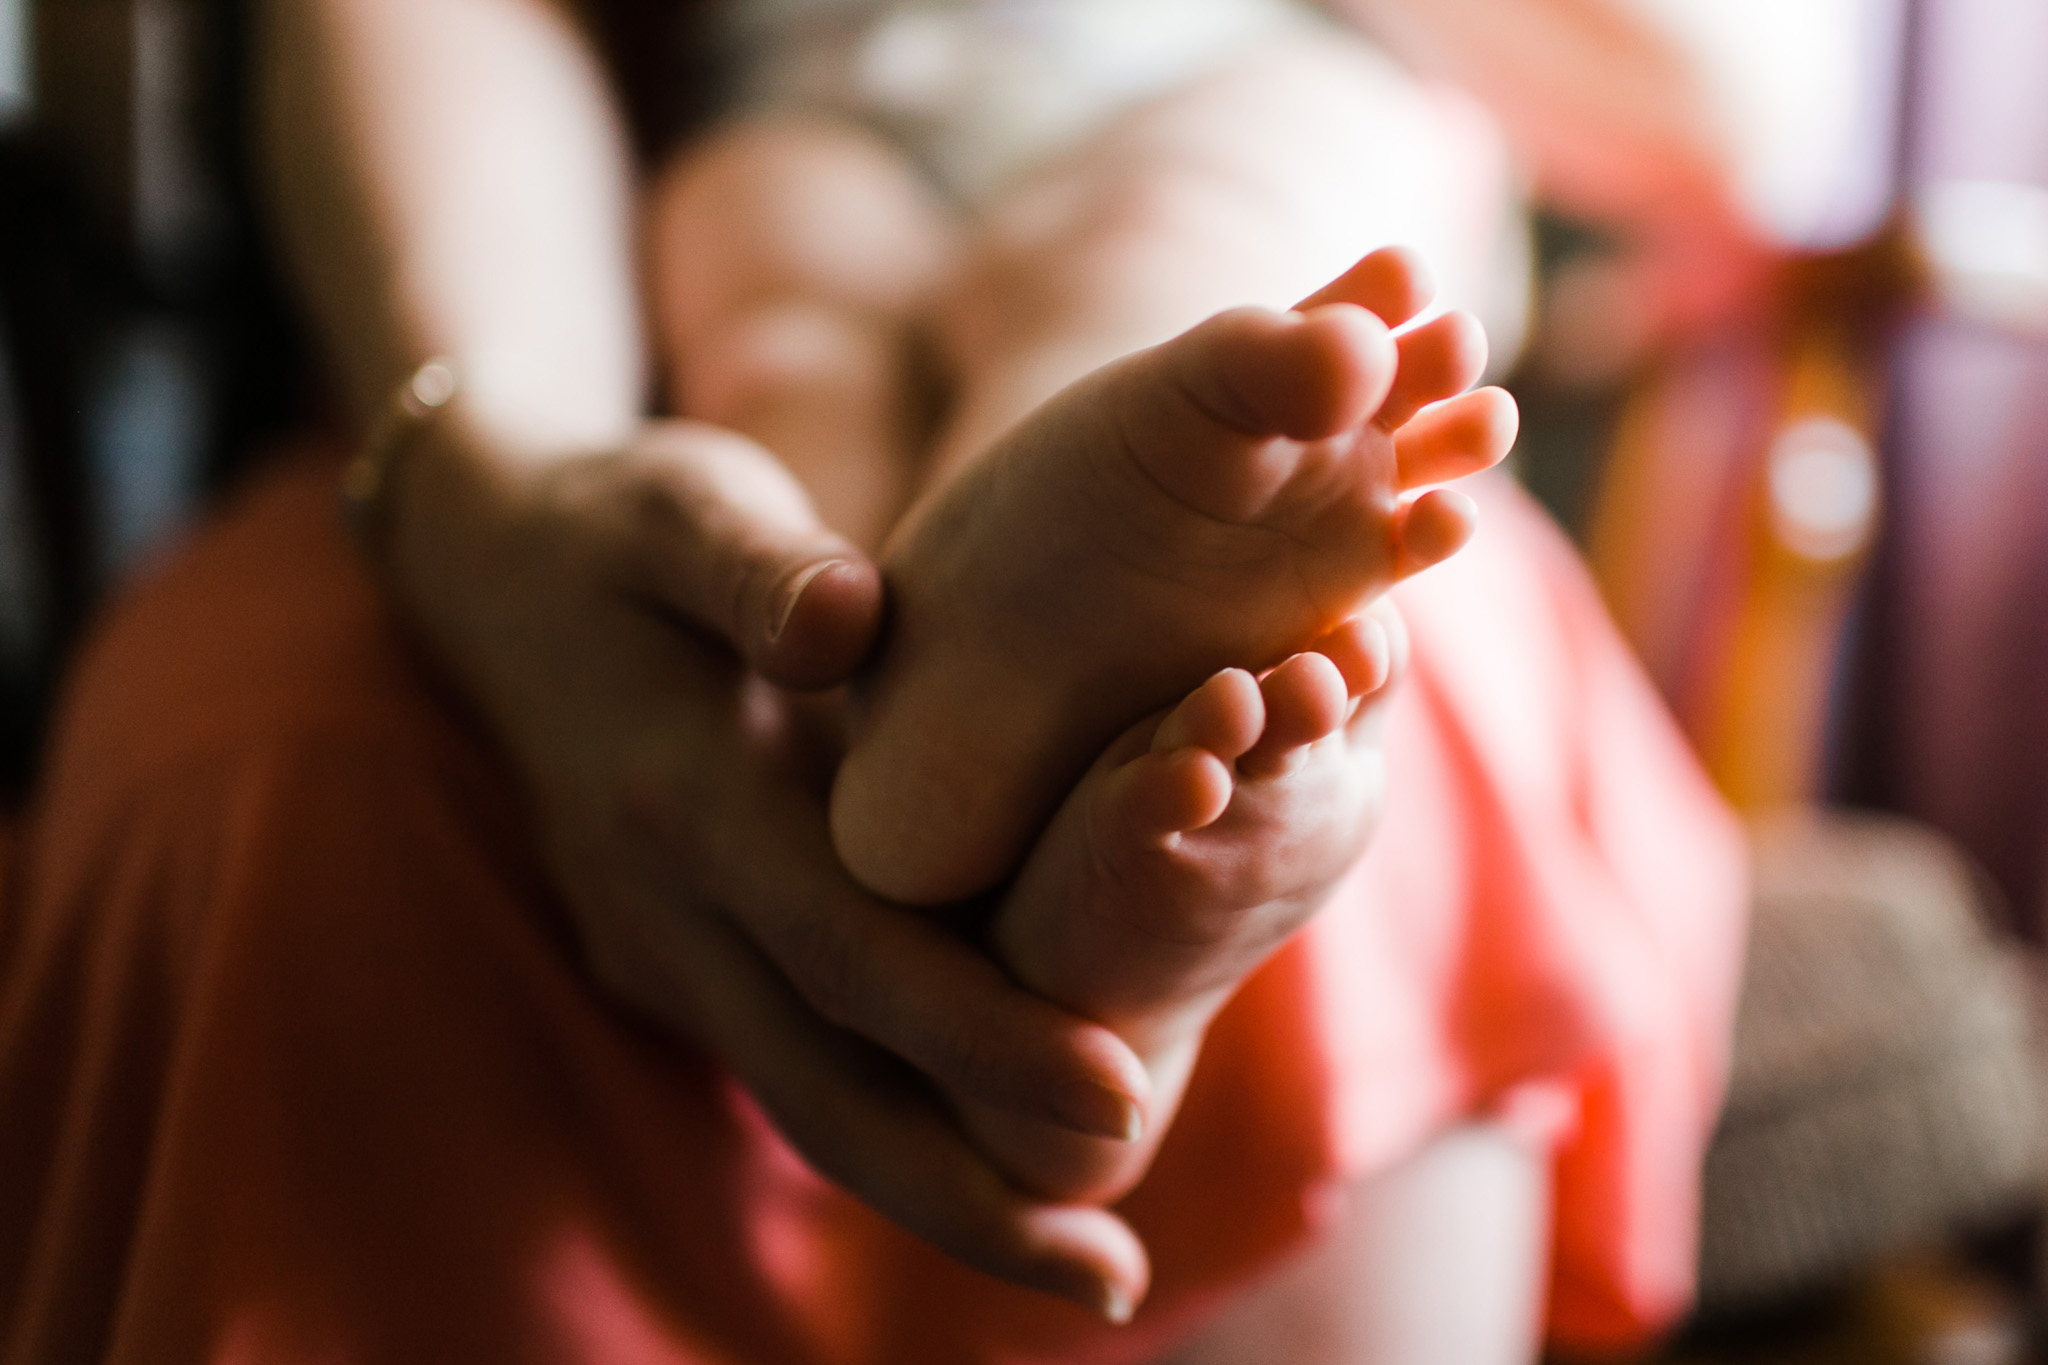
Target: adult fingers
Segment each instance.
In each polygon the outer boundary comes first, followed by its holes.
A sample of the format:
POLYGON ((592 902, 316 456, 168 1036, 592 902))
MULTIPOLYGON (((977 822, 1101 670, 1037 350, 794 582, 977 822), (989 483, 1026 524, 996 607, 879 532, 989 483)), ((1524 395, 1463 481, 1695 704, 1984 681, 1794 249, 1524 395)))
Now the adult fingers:
POLYGON ((640 947, 652 976, 670 982, 670 989, 651 992, 659 1018, 692 1034, 733 1072, 782 1133, 814 1168, 899 1224, 965 1263, 1003 1279, 1069 1299, 1116 1321, 1126 1320, 1146 1292, 1150 1272, 1144 1249, 1128 1225, 1107 1210, 1036 1202, 1008 1185, 978 1156, 927 1087, 880 1052, 817 1018, 737 929, 714 916, 641 915, 640 947), (685 1007, 672 986, 680 979, 693 984, 685 1007))
POLYGON ((801 486, 771 454, 741 436, 699 423, 665 422, 647 426, 626 454, 636 477, 627 512, 631 527, 632 560, 644 590, 724 638, 764 676, 785 686, 814 689, 844 681, 870 651, 879 623, 883 593, 879 572, 863 552, 822 524, 801 486))
POLYGON ((1113 1032, 1020 991, 984 954, 913 912, 847 894, 832 901, 757 901, 744 926, 816 1014, 840 1027, 875 1041, 933 1078, 953 1094, 1099 1137, 1134 1140, 1144 1132, 1150 1095, 1149 1078, 1133 1053, 1113 1032))
POLYGON ((854 885, 833 853, 823 812, 802 785, 764 768, 723 765, 729 775, 715 856, 702 836, 703 812, 682 809, 663 791, 628 793, 629 806, 664 846, 699 850, 691 876, 773 962, 815 1015, 896 1053, 954 1094, 1097 1136, 1133 1139, 1142 1132, 1151 1091, 1143 1064, 1115 1033, 1021 990, 985 955, 925 915, 881 902, 854 885))

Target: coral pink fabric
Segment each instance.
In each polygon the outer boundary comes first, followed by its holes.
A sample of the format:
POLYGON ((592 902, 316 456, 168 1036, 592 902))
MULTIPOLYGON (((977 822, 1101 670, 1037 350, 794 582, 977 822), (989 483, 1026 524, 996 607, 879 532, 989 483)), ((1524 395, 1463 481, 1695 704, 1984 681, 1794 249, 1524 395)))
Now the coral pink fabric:
POLYGON ((1129 1330, 952 1264, 809 1173, 711 1064, 607 1007, 581 974, 519 802, 487 743, 409 656, 338 533, 330 462, 306 459, 277 469, 112 614, 78 670, 0 924, 0 1361, 165 1362, 516 1360, 806 1365, 1145 1360, 1311 1229, 1329 1182, 1388 1163, 1463 1115, 1547 1116, 1558 1154, 1553 1335, 1581 1347, 1628 1343, 1666 1321, 1687 1296, 1696 1168, 1721 1084, 1744 897, 1739 840, 1617 643, 1567 549, 1504 484, 1486 494, 1488 530, 1472 552, 1404 593, 1418 651, 1393 730, 1394 803, 1372 852, 1325 917, 1253 979, 1219 1022, 1180 1121, 1127 1210, 1157 1257, 1154 1297, 1129 1330))

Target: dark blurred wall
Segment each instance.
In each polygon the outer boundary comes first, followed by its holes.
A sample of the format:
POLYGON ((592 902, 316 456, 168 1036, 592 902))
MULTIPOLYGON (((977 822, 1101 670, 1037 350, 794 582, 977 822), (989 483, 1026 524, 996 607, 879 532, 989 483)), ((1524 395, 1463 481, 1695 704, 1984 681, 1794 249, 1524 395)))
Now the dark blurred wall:
MULTIPOLYGON (((51 683, 92 604, 176 535, 205 500, 290 431, 327 419, 316 365, 270 258, 250 169, 247 108, 251 0, 0 0, 0 634, 0 801, 24 787, 51 683), (33 9, 25 62, 6 63, 9 3, 33 9), (30 77, 27 108, 8 103, 17 67, 30 77)), ((650 158, 719 107, 728 57, 714 40, 709 0, 580 0, 589 31, 616 73, 638 148, 650 158)))
POLYGON ((198 506, 281 431, 306 420, 314 389, 297 329, 269 265, 249 184, 242 103, 246 16, 236 0, 36 0, 29 32, 29 99, 0 132, 0 338, 9 422, 0 423, 0 519, 13 507, 18 524, 0 561, 0 626, 9 620, 7 559, 21 563, 14 616, 24 622, 21 647, 9 654, 0 638, 0 792, 22 786, 49 688, 92 602, 182 527, 198 506))

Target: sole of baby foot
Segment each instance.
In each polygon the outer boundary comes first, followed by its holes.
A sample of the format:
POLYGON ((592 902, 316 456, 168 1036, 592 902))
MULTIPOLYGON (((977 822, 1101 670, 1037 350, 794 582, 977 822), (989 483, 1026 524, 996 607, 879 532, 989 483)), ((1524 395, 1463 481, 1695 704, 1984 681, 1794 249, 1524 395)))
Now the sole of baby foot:
POLYGON ((892 615, 877 669, 858 686, 851 746, 831 795, 834 842, 851 872, 874 891, 907 904, 942 904, 983 892, 1009 874, 1077 778, 1130 719, 1168 705, 1222 667, 1266 669, 1331 629, 1397 579, 1451 553, 1470 531, 1470 506, 1448 489, 1417 494, 1402 478, 1398 431, 1380 415, 1473 410, 1458 421, 1432 416, 1437 437, 1411 461, 1419 468, 1484 467, 1503 455, 1512 433, 1493 398, 1461 393, 1485 358, 1470 319, 1436 320, 1399 338, 1337 283, 1306 314, 1237 309, 1095 373, 1052 399, 908 515, 883 555, 892 615))
POLYGON ((1026 987, 1117 1030, 1147 1064, 1153 1093, 1142 1136, 1126 1143, 1059 1132, 1043 1123, 971 1105, 962 1116, 990 1155, 1028 1187, 1054 1198, 1096 1201, 1116 1198, 1140 1179, 1178 1104, 1210 1019, 1239 982, 1310 916, 1358 854, 1378 808, 1380 773, 1376 750, 1355 744, 1348 724, 1369 698, 1352 689, 1351 676, 1375 690, 1387 679, 1384 635, 1370 622, 1333 631, 1329 643, 1353 668, 1319 652, 1293 656, 1262 677, 1227 669, 1211 678, 1155 725, 1137 726, 1108 751, 1064 805, 998 909, 989 932, 997 956, 1026 987))

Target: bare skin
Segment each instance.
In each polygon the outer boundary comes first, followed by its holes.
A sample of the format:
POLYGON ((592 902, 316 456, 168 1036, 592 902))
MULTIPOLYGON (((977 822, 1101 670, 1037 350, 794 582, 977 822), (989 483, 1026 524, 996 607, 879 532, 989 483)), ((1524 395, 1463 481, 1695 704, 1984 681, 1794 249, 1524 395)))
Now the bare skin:
POLYGON ((1452 400, 1476 375, 1476 324, 1456 313, 1409 335, 1412 373, 1382 319, 1359 301, 1377 293, 1385 261, 1370 260, 1295 313, 1236 309, 1093 374, 1059 394, 915 507, 892 535, 882 563, 892 588, 890 634, 877 668, 861 685, 849 750, 831 800, 835 845, 857 880, 899 903, 942 904, 983 892, 1011 870, 1084 768, 1132 719, 1161 709, 1222 667, 1269 668, 1357 613, 1397 579, 1453 551, 1468 532, 1463 503, 1435 492, 1406 503, 1395 434, 1422 405, 1441 404, 1409 438, 1414 464, 1465 473, 1497 462, 1513 435, 1512 401, 1491 389, 1452 400), (1447 335, 1465 362, 1445 367, 1424 356, 1447 335))
MULTIPOLYGON (((831 858, 815 796, 790 772, 775 729, 736 729, 759 696, 746 664, 789 685, 818 686, 845 678, 874 632, 875 572, 829 507, 822 523, 802 497, 756 496, 787 485, 764 450, 643 421, 640 322, 623 206, 634 186, 605 79, 567 7, 544 0, 315 0, 258 7, 266 164, 287 250, 362 414, 375 413, 390 385, 429 355, 458 357, 470 422, 438 437, 398 488, 392 578, 417 627, 496 725, 523 771, 602 985, 711 1048, 822 1168, 914 1230, 976 1266, 1099 1306, 1141 1291, 1142 1253, 1109 1213, 1056 1249, 1045 1204, 1023 1199, 975 1160, 938 1114, 876 1079, 889 1052, 960 1092, 1032 1107, 1078 1091, 1142 1098, 1143 1078, 1113 1035, 1011 989, 988 961, 854 888, 831 858), (754 797, 701 801, 707 758, 754 797)), ((1308 282, 1273 284, 1269 266, 1316 259, 1289 225, 1341 223, 1343 243, 1415 239, 1442 263, 1442 242, 1384 228, 1372 204, 1416 202, 1431 186, 1377 173, 1330 176, 1386 138, 1360 98, 1294 70, 1226 81, 1147 117, 1196 116, 1177 163, 1139 156, 1145 137, 1107 139, 1088 194, 1056 181, 969 269, 974 308, 939 307, 942 325, 961 394, 938 458, 971 458, 1022 413, 1085 372, 1244 298, 1284 303, 1308 282), (1233 190, 1173 217, 1181 251, 1131 227, 1163 166, 1233 190), (1295 100, 1317 107, 1288 140, 1243 156, 1244 136, 1295 100)), ((1598 184, 1635 187, 1628 201, 1575 202, 1619 225, 1732 223, 1735 183, 1710 153, 1720 118, 1633 117, 1618 143, 1603 81, 1579 83, 1576 124, 1524 116, 1561 103, 1497 95, 1519 129, 1541 126, 1536 180, 1559 187, 1591 148, 1609 149, 1598 184), (1701 170, 1673 192, 1671 128, 1699 132, 1701 170)), ((1497 5, 1351 1, 1393 36, 1441 27, 1416 49, 1460 72, 1482 87, 1502 73, 1554 84, 1582 68, 1518 60, 1573 36, 1507 23, 1497 5)), ((1201 1359, 1238 1360, 1270 1347, 1302 1305, 1256 1290, 1242 1305, 1247 1329, 1201 1359)), ((1629 2, 1519 6, 1589 30, 1576 46, 1605 53, 1629 2)), ((1440 1218, 1436 1197, 1366 1215, 1397 1259, 1440 1218)), ((1325 1306, 1379 1273, 1346 1250, 1314 1286, 1325 1306)), ((1650 86, 1682 115, 1722 108, 1674 78, 1650 86)), ((1467 1240, 1493 1246, 1492 1199, 1467 1240)), ((1465 1258, 1445 1256, 1440 1281, 1464 1283, 1465 1258)), ((1354 1343, 1314 1358, 1362 1359, 1354 1343)))
POLYGON ((999 955, 1023 984, 1114 1028, 1144 1058, 1152 1079, 1145 1129, 1128 1141, 1085 1137, 963 1098, 960 1112, 983 1147, 1031 1188, 1092 1203, 1112 1203, 1141 1178, 1179 1103, 1210 1021, 1247 974, 1317 911, 1369 839, 1384 792, 1378 732, 1401 625, 1383 610, 1346 624, 1260 678, 1240 669, 1224 669, 1167 714, 1134 725, 1094 764, 1054 817, 998 909, 990 937, 999 955))
POLYGON ((783 467, 755 443, 701 424, 650 422, 642 411, 643 358, 630 217, 633 175, 604 78, 573 17, 546 0, 320 0, 257 8, 258 102, 266 171, 287 255, 362 415, 378 413, 392 385, 431 355, 457 359, 462 396, 408 451, 391 492, 391 534, 380 569, 413 628, 496 731, 533 800, 534 819, 598 985, 720 1060, 820 1171, 966 1264, 1097 1308, 1143 1294, 1145 1251, 1114 1213, 1028 1198, 974 1150, 928 1081, 1108 1133, 1143 1095, 1145 1071, 1113 1033, 1021 991, 973 947, 859 889, 832 857, 822 801, 760 679, 816 688, 847 677, 872 643, 880 597, 875 567, 846 535, 830 530, 783 467))
POLYGON ((863 131, 820 119, 782 118, 746 122, 714 135, 670 163, 650 196, 645 243, 655 324, 664 340, 664 380, 676 410, 750 436, 778 456, 805 487, 824 521, 867 551, 876 549, 909 500, 931 403, 916 355, 925 313, 957 253, 958 226, 900 155, 863 131))
MULTIPOLYGON (((1386 630, 1350 616, 1392 581, 1451 553, 1470 530, 1461 500, 1437 493, 1404 503, 1406 484, 1486 467, 1503 455, 1513 433, 1512 406, 1490 391, 1444 403, 1476 373, 1480 352, 1463 344, 1470 323, 1453 314, 1407 337, 1418 375, 1400 384, 1382 366, 1398 352, 1381 322, 1353 300, 1372 300, 1396 316, 1424 290, 1405 254, 1380 253, 1332 284, 1301 314, 1230 313, 1068 389, 947 487, 980 494, 934 542, 937 572, 996 592, 962 592, 960 605, 982 617, 919 622, 919 563, 899 570, 896 632, 880 662, 876 688, 907 658, 911 683, 937 683, 911 704, 909 729, 941 764, 990 739, 1015 741, 968 770, 998 802, 1018 789, 1000 785, 1056 750, 1060 723, 1114 722, 1152 687, 1234 656, 1267 675, 1228 664, 1166 715, 1125 731, 1078 781, 1050 770, 1056 813, 1020 812, 1031 850, 992 922, 996 953, 1025 986, 1116 1030, 1148 1065, 1152 1101, 1124 1144, 1069 1134, 965 1099, 961 1110, 981 1143, 1027 1186, 1054 1197, 1107 1203, 1141 1179, 1193 1067, 1205 1026, 1245 974, 1310 917, 1364 845, 1379 800, 1380 758, 1371 727, 1346 722, 1386 679, 1386 630), (914 724, 920 704, 946 720, 944 665, 963 656, 979 667, 965 691, 978 704, 952 733, 914 724), (1094 470, 1090 455, 1108 465, 1057 518, 1059 474, 1094 470), (1050 703, 1039 731, 999 728, 1032 714, 1031 690, 1050 703), (995 551, 978 561, 973 537, 994 528, 995 551), (1054 484, 1047 502, 1031 500, 1032 477, 1054 484), (921 661, 909 650, 920 637, 937 646, 921 661), (1269 392, 1281 408, 1277 417, 1255 406, 1269 392)), ((951 791, 925 817, 945 809, 976 813, 951 791)), ((859 728, 834 803, 862 753, 859 728)))
MULTIPOLYGON (((915 228, 879 260, 960 264, 932 295, 930 329, 942 339, 956 396, 926 476, 929 500, 961 485, 958 506, 1030 543, 1021 561, 1048 571, 1061 589, 1090 589, 1090 575, 1039 545, 1044 509, 986 482, 991 459, 1045 473, 1036 443, 1082 457, 1116 403, 1146 394, 1140 362, 1112 363, 1037 412, 1026 410, 1091 362, 1111 361, 1208 298, 1272 286, 1262 269, 1188 270, 1235 240, 1266 261, 1263 219, 1227 164, 1204 164, 1219 126, 1271 105, 1276 73, 1262 72, 1136 116, 1072 166, 1023 187, 962 245, 899 169, 884 170, 865 136, 806 120, 730 129, 681 157, 660 182, 654 222, 720 230, 712 247, 654 246, 657 293, 666 267, 682 281, 662 304, 676 394, 705 393, 695 374, 745 374, 754 407, 702 410, 770 445, 803 478, 828 521, 859 535, 861 507, 841 492, 862 478, 882 486, 924 461, 885 420, 887 391, 853 403, 762 351, 713 343, 777 328, 788 316, 828 314, 901 338, 922 322, 907 294, 889 311, 848 301, 874 284, 804 226, 822 191, 812 174, 820 158, 843 154, 831 190, 856 222, 895 221, 915 228), (1063 177, 1140 194, 1135 209, 1063 190, 1063 177), (728 282, 729 313, 708 318, 698 276, 728 282), (1044 212, 1038 200, 1081 206, 1075 222, 1044 212), (1192 161, 1157 153, 1180 141, 1192 161)), ((1092 744, 1047 791, 1060 810, 1028 858, 1020 844, 995 874, 1026 864, 991 925, 991 948, 1020 983, 1118 1031, 1147 1064, 1150 1094, 1128 1111, 1127 1141, 1069 1131, 953 1090, 955 1105, 980 1145, 1019 1183, 1047 1197, 1109 1201, 1141 1177, 1170 1123, 1208 1021, 1240 979, 1320 906, 1326 888, 1363 848, 1379 798, 1380 762, 1372 725, 1385 656, 1385 632, 1327 612, 1305 614, 1243 655, 1234 640, 1210 656, 1259 668, 1313 645, 1258 682, 1240 666, 1199 687, 1170 717, 1128 722, 1172 695, 1109 701, 1092 744), (1136 831, 1168 810, 1178 829, 1136 831)), ((1271 387, 1312 401, 1361 404, 1335 439, 1303 442, 1208 421, 1214 403, 1180 414, 1227 466, 1232 453, 1316 446, 1336 469, 1373 470, 1362 516, 1330 533, 1361 552, 1347 607, 1355 610, 1383 584, 1451 552, 1470 530, 1460 498, 1440 493, 1411 508, 1404 493, 1491 464, 1512 437, 1512 409, 1499 394, 1474 395, 1411 421, 1417 411, 1470 385, 1484 361, 1484 340, 1469 318, 1453 314, 1389 338, 1427 302, 1430 286, 1412 255, 1380 252, 1303 304, 1321 317, 1302 356, 1266 349, 1271 387)), ((1095 528, 1110 542, 1147 517, 1142 503, 1133 519, 1106 514, 1095 528)), ((1008 622, 1003 605, 969 588, 959 606, 1008 622)), ((1300 316, 1265 314, 1285 334, 1300 316)), ((1064 635, 1054 655, 1084 657, 1064 635)), ((1190 615, 1208 614, 1197 583, 1190 615)), ((1024 816, 1032 834, 1050 811, 1024 816)), ((1251 313, 1209 325, 1243 326, 1251 313)))
MULTIPOLYGON (((1020 1183, 1050 1197, 1107 1203, 1141 1177, 1170 1123, 1208 1021, 1239 979, 1319 907, 1324 889, 1362 849, 1378 797, 1378 748, 1341 716, 1383 681, 1384 630, 1351 621, 1259 683, 1237 668, 1202 686, 1163 722, 1157 715, 1126 732, 1067 798, 995 919, 992 946, 1016 978, 1042 995, 1114 1027, 1145 1061, 1153 1083, 1147 1103, 1128 1110, 1130 1141, 1090 1137, 956 1093, 955 1103, 979 1142, 1020 1183), (1125 847, 1102 832, 1129 828, 1130 802, 1183 819, 1174 849, 1125 847), (1203 736, 1151 764, 1130 761, 1154 733, 1203 736), (1161 952, 1168 944, 1201 944, 1195 952, 1161 952)), ((657 277, 678 280, 660 308, 669 318, 678 392, 702 392, 701 374, 745 376, 753 406, 706 412, 781 450, 827 514, 851 530, 871 507, 845 490, 889 484, 917 461, 886 416, 890 389, 875 366, 848 366, 841 378, 879 384, 871 400, 847 402, 843 386, 742 343, 799 315, 867 319, 877 334, 901 338, 917 325, 908 291, 873 283, 914 274, 899 263, 940 260, 946 241, 909 181, 861 135, 799 120, 730 130, 684 158, 663 178, 657 232, 725 218, 724 240, 690 250, 656 241, 657 277), (909 239, 877 253, 882 265, 869 274, 808 226, 823 197, 849 204, 833 219, 896 225, 909 239)), ((1415 379, 1385 393, 1385 415, 1374 429, 1382 462, 1393 461, 1383 506, 1390 529, 1403 479, 1457 474, 1490 461, 1507 442, 1491 395, 1419 424, 1397 444, 1384 425, 1476 374, 1475 329, 1453 316, 1401 342, 1415 379)), ((1370 305, 1398 323, 1420 306, 1429 288, 1409 256, 1381 252, 1321 293, 1316 307, 1370 305)), ((1389 541, 1380 546, 1387 574, 1409 571, 1454 547, 1465 531, 1455 500, 1422 510, 1422 553, 1389 541)), ((1057 446, 1034 413, 1015 429, 1057 446)), ((972 480, 981 463, 957 458, 950 473, 972 480)), ((974 510, 1000 522, 1007 509, 985 498, 974 510)), ((1243 446, 1242 432, 1223 432, 1223 443, 1243 446)), ((1093 381, 1114 392, 1114 374, 1093 381)))

